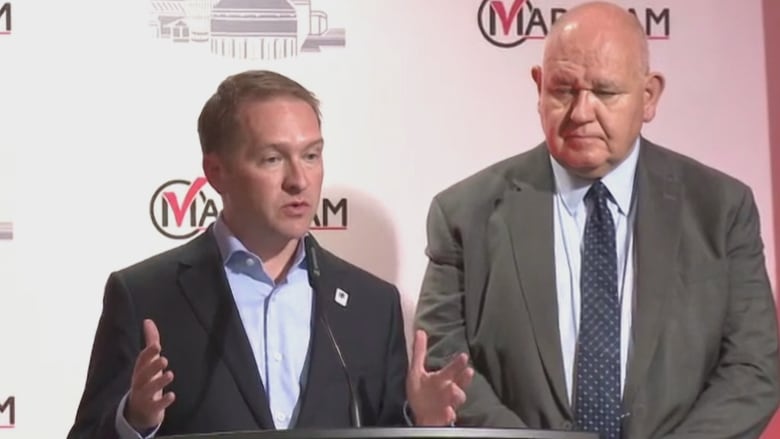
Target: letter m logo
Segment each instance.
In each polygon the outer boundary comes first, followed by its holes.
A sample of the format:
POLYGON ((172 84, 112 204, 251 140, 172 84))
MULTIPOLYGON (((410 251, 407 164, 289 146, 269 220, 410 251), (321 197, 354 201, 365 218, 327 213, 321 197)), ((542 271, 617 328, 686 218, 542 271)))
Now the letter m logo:
POLYGON ((4 416, 0 416, 0 428, 13 428, 15 424, 15 396, 10 396, 2 403, 0 403, 0 414, 4 416))
POLYGON ((7 2, 0 6, 0 34, 10 34, 12 29, 11 7, 11 3, 7 2))

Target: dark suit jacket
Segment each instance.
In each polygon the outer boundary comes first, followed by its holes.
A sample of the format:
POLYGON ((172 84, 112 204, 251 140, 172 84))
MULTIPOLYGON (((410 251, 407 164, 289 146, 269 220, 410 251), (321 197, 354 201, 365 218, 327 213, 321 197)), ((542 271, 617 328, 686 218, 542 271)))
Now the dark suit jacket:
MULTIPOLYGON (((637 287, 623 405, 623 438, 637 439, 670 438, 757 438, 778 406, 778 341, 775 308, 765 268, 758 213, 749 187, 724 174, 642 139, 635 186, 638 199, 635 234, 637 287)), ((467 401, 458 414, 460 424, 487 426, 524 426, 547 429, 573 429, 574 415, 567 398, 558 324, 554 259, 553 220, 554 179, 545 144, 494 165, 454 185, 436 196, 429 211, 427 253, 430 259, 418 304, 417 324, 430 333, 429 356, 433 367, 441 366, 453 352, 469 352, 477 374, 467 393, 467 401)))
MULTIPOLYGON (((176 400, 166 413, 158 435, 265 429, 274 428, 265 391, 226 278, 216 242, 210 229, 190 242, 110 275, 107 282, 102 313, 96 333, 85 388, 69 438, 115 438, 115 414, 120 400, 129 389, 134 361, 144 345, 142 322, 145 318, 153 319, 159 328, 163 355, 168 359, 175 378, 169 389, 175 392, 176 400)), ((334 428, 351 426, 348 384, 326 330, 318 317, 321 308, 325 311, 355 385, 363 411, 364 425, 404 425, 405 380, 408 364, 399 295, 395 287, 325 251, 320 251, 320 262, 321 302, 313 307, 313 327, 306 381, 296 427, 334 428), (344 308, 333 300, 337 287, 349 293, 348 305, 344 308)))

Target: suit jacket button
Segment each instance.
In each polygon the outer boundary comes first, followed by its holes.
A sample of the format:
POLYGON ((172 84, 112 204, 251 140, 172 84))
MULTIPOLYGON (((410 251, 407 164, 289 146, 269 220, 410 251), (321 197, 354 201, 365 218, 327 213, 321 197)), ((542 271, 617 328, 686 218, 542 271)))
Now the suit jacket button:
POLYGON ((573 424, 572 423, 568 421, 564 421, 561 425, 561 429, 566 430, 572 430, 573 426, 573 424))

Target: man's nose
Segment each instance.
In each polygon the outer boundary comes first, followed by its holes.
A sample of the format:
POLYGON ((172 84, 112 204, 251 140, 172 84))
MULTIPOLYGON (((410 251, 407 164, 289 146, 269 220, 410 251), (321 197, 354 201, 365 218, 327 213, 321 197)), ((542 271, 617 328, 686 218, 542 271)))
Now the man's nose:
POLYGON ((286 191, 296 193, 305 190, 308 185, 308 178, 302 164, 295 161, 289 161, 287 167, 283 184, 286 191))
POLYGON ((572 105, 570 118, 574 122, 578 124, 586 123, 591 121, 595 118, 595 114, 593 100, 593 96, 590 90, 579 90, 575 96, 572 105))

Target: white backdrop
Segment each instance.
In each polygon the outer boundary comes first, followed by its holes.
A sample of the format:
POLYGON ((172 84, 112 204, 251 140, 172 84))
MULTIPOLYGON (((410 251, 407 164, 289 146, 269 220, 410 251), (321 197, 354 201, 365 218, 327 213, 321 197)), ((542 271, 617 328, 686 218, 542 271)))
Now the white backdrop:
MULTIPOLYGON (((150 220, 149 205, 153 192, 169 179, 193 180, 201 175, 196 120, 203 103, 225 76, 247 69, 268 68, 289 75, 314 91, 323 101, 326 175, 325 196, 348 199, 348 229, 316 232, 324 244, 351 261, 399 285, 409 325, 425 265, 425 218, 430 200, 438 191, 491 163, 535 146, 542 138, 530 68, 540 60, 543 41, 531 40, 507 50, 488 43, 477 26, 478 0, 311 0, 311 8, 326 11, 329 28, 344 28, 346 44, 275 60, 242 60, 210 54, 210 43, 179 42, 158 38, 150 26, 152 2, 13 0, 13 32, 0 38, 0 222, 13 221, 13 240, 0 240, 0 313, 3 347, 0 362, 0 405, 8 395, 16 395, 16 428, 0 431, 0 438, 64 437, 72 422, 84 380, 105 281, 109 272, 181 243, 159 234, 150 220)), ((625 7, 669 9, 671 38, 651 41, 652 65, 666 74, 667 86, 656 120, 643 131, 648 138, 738 177, 753 188, 760 210, 769 272, 774 285, 775 266, 766 92, 761 11, 758 1, 694 0, 624 0, 625 7)), ((535 0, 532 5, 544 11, 575 4, 566 0, 535 0)), ((260 6, 266 1, 236 0, 260 6)))

